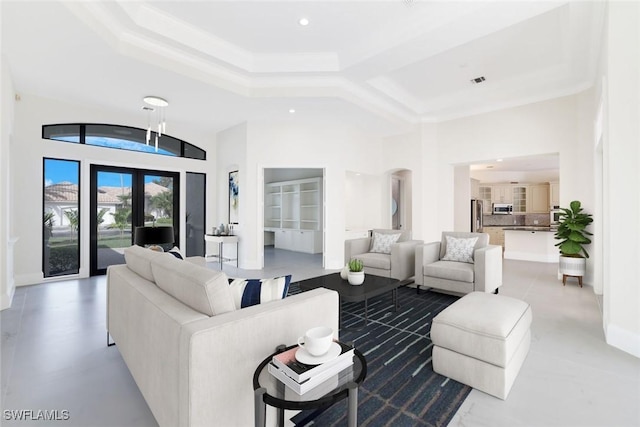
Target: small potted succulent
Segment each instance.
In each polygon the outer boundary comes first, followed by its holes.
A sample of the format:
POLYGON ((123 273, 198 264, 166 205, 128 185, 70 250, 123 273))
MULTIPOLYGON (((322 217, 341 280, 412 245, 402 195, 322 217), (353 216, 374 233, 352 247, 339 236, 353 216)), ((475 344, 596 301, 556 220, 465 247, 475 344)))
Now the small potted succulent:
POLYGON ((584 246, 591 243, 589 236, 593 234, 585 230, 593 221, 591 214, 582 213, 581 201, 571 201, 569 209, 565 208, 561 209, 558 227, 554 238, 561 241, 554 246, 558 246, 560 251, 559 273, 565 276, 584 276, 586 269, 586 259, 589 255, 584 246))
POLYGON ((358 259, 351 259, 348 265, 349 269, 348 276, 348 280, 351 285, 360 285, 364 282, 365 274, 363 270, 364 266, 362 261, 358 259))

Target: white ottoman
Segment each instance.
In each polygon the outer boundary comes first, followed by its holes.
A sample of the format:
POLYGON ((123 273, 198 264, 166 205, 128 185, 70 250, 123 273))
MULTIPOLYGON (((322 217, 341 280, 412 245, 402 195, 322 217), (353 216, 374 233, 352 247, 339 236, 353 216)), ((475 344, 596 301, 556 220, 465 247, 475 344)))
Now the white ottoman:
POLYGON ((438 373, 505 400, 530 348, 532 312, 528 303, 514 298, 481 292, 474 292, 466 295, 445 309, 434 318, 431 329, 431 339, 433 343, 432 361, 434 371, 438 373))

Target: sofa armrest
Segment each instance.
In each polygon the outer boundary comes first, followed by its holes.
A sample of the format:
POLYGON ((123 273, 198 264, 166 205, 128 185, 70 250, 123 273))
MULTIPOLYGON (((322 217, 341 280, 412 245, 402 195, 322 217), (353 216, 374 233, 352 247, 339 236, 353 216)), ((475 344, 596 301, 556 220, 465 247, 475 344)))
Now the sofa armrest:
POLYGON ((416 247, 422 244, 423 242, 419 240, 408 240, 410 241, 398 242, 391 245, 391 277, 400 280, 404 280, 412 277, 415 273, 415 259, 416 247))
POLYGON ((318 326, 326 326, 334 329, 334 337, 338 339, 339 299, 337 292, 321 288, 290 296, 284 299, 254 306, 190 323, 184 326, 180 341, 180 400, 179 409, 181 426, 230 425, 239 426, 254 425, 254 406, 253 375, 260 362, 273 352, 278 344, 291 345, 308 329, 318 326))
POLYGON ((369 252, 371 244, 371 238, 358 238, 356 239, 351 239, 345 240, 345 250, 344 255, 345 265, 356 255, 357 255, 369 252))
POLYGON ((416 247, 415 258, 415 275, 414 280, 416 284, 420 285, 424 284, 424 279, 423 268, 424 266, 435 262, 439 260, 440 248, 441 242, 431 242, 423 245, 419 245, 416 247))
POLYGON ((489 245, 485 247, 477 249, 474 253, 474 290, 482 292, 493 292, 502 285, 502 246, 496 245, 489 245))

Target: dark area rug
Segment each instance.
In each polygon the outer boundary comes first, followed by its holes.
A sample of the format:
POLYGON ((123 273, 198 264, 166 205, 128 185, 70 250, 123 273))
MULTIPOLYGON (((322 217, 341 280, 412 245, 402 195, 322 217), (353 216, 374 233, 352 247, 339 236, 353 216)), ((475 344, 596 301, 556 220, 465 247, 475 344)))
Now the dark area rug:
MULTIPOLYGON (((364 325, 364 303, 343 303, 343 324, 339 334, 342 341, 352 342, 366 357, 368 374, 364 382, 359 386, 358 401, 358 426, 446 426, 472 388, 433 372, 431 361, 432 344, 429 336, 432 318, 459 298, 434 292, 424 291, 417 295, 415 289, 403 287, 398 290, 400 308, 394 313, 391 293, 369 300, 369 325, 364 325), (359 330, 349 329, 364 326, 359 330)), ((298 426, 347 426, 347 400, 345 399, 322 411, 303 411, 291 420, 298 426)), ((301 292, 293 285, 289 294, 301 292)))

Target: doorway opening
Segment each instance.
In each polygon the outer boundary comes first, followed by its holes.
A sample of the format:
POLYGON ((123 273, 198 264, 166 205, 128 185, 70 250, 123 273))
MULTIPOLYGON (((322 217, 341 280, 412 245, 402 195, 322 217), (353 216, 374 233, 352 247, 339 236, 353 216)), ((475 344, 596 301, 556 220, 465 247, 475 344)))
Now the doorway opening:
POLYGON ((324 226, 325 220, 324 169, 318 168, 264 168, 263 173, 264 181, 263 208, 264 212, 263 231, 264 235, 263 256, 263 267, 271 267, 282 262, 283 258, 298 258, 302 257, 309 263, 320 268, 324 266, 324 226))

